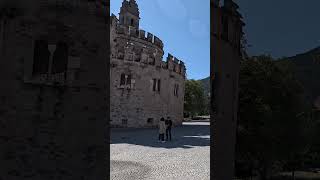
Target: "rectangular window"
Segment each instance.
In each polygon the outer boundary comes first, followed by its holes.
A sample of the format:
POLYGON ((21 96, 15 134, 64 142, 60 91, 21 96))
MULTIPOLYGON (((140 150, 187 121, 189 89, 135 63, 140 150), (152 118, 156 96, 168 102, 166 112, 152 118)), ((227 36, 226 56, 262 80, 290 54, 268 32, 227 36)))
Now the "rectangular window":
POLYGON ((129 75, 128 74, 127 79, 126 85, 131 85, 131 75, 129 75))
POLYGON ((177 83, 176 94, 177 98, 178 97, 179 87, 177 83))
POLYGON ((126 81, 125 75, 126 74, 121 74, 120 85, 125 85, 125 79, 126 81))
POLYGON ((158 92, 160 92, 161 86, 160 88, 161 82, 159 78, 158 81, 158 92))
POLYGON ((129 88, 131 89, 134 85, 135 81, 136 80, 132 79, 132 75, 131 74, 127 75, 123 73, 122 72, 120 79, 120 88, 124 88, 125 85, 127 87, 125 88, 129 88))
POLYGON ((153 79, 153 91, 156 91, 156 86, 157 80, 155 79, 153 79))
POLYGON ((178 84, 175 84, 174 87, 174 96, 178 97, 178 91, 179 87, 178 84))
POLYGON ((160 92, 161 88, 161 80, 159 79, 154 78, 153 80, 152 78, 152 91, 155 91, 160 92))

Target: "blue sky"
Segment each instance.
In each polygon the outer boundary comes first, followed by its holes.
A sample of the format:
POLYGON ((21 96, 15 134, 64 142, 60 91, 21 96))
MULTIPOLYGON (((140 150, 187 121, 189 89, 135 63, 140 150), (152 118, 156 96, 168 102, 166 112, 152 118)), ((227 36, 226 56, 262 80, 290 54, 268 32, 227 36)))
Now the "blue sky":
MULTIPOLYGON (((138 4, 140 12, 140 28, 152 33, 162 40, 164 44, 164 51, 165 53, 163 58, 166 59, 168 53, 169 53, 181 60, 185 62, 187 70, 187 79, 200 79, 208 77, 210 74, 210 4, 209 0, 136 0, 138 4)), ((111 8, 110 6, 111 13, 115 14, 117 17, 123 0, 111 0, 111 8)))
POLYGON ((305 1, 297 0, 266 0, 262 1, 242 0, 237 0, 237 2, 240 7, 240 11, 244 18, 244 22, 246 23, 245 29, 246 36, 249 44, 252 45, 249 49, 249 55, 256 55, 264 53, 269 54, 276 58, 285 56, 289 57, 297 54, 302 53, 317 47, 320 46, 320 24, 318 23, 320 15, 319 6, 320 8, 320 0, 309 0, 305 1))

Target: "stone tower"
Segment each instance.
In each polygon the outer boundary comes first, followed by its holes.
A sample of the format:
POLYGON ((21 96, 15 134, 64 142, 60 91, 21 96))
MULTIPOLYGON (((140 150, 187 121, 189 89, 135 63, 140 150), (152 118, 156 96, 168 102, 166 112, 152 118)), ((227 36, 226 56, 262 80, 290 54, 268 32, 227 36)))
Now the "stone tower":
POLYGON ((140 21, 139 12, 138 6, 135 0, 128 0, 130 1, 125 0, 122 2, 122 6, 120 10, 119 17, 120 24, 127 26, 129 26, 133 27, 137 29, 139 29, 139 19, 140 21))
POLYGON ((170 116, 174 125, 181 125, 183 118, 183 110, 185 79, 185 73, 186 69, 183 62, 169 53, 166 62, 163 58, 163 43, 161 39, 151 33, 139 28, 139 11, 136 1, 131 0, 129 1, 123 1, 118 20, 115 15, 111 15, 110 32, 111 57, 110 62, 110 125, 113 127, 157 127, 159 119, 163 116, 170 116))

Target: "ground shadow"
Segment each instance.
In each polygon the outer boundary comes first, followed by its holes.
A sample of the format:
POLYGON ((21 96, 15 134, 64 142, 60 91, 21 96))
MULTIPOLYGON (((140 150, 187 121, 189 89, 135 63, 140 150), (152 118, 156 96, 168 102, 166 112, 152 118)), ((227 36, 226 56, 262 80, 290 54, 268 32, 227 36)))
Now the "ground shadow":
POLYGON ((172 140, 164 143, 158 142, 158 129, 154 128, 150 129, 111 129, 111 144, 132 144, 137 145, 154 147, 163 148, 191 148, 199 146, 210 146, 210 127, 209 122, 194 122, 192 123, 185 123, 181 126, 173 128, 172 131, 172 140))
POLYGON ((150 168, 149 167, 137 162, 125 161, 119 161, 111 160, 110 163, 110 170, 111 174, 110 178, 113 180, 120 180, 127 179, 125 180, 138 179, 145 179, 146 175, 150 172, 150 168))

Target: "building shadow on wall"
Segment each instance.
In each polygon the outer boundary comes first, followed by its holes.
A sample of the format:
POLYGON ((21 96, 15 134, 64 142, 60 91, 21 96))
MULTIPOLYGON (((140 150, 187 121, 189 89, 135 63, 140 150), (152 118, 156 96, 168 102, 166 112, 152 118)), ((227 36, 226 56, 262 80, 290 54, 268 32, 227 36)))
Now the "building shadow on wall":
POLYGON ((153 147, 160 148, 191 148, 201 146, 210 146, 210 126, 208 122, 193 122, 189 123, 185 123, 181 126, 172 128, 172 140, 164 143, 158 142, 158 128, 142 129, 111 129, 111 144, 131 144, 136 145, 153 147))

